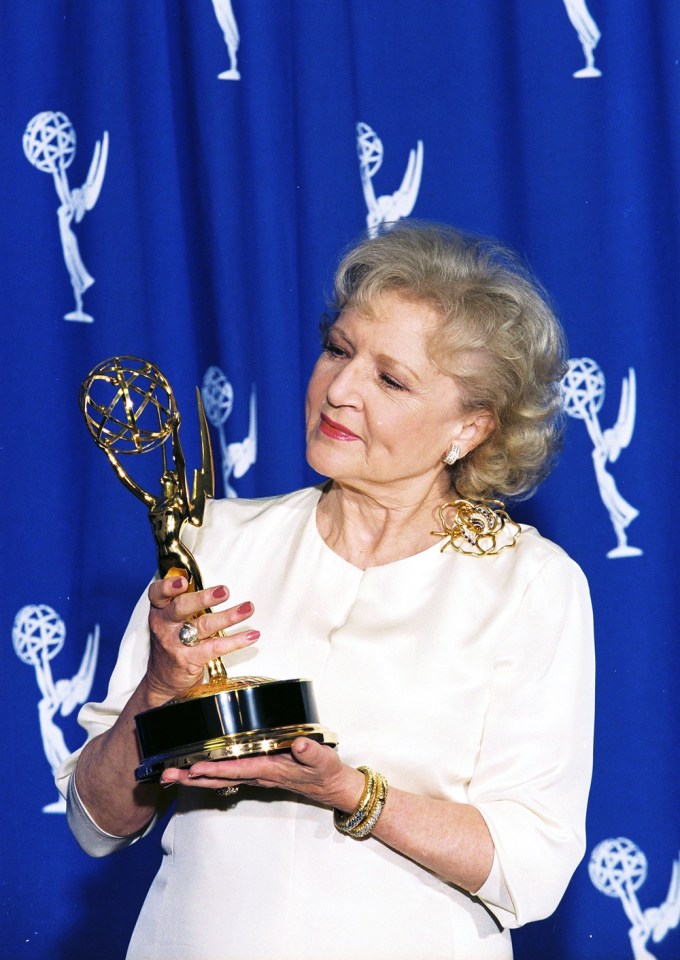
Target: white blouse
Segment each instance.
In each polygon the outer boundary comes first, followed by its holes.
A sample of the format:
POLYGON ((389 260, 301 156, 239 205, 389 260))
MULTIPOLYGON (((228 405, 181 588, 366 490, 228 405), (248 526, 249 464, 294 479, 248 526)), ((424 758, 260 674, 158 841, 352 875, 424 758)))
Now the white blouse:
MULTIPOLYGON (((231 604, 251 600, 256 606, 250 625, 263 633, 255 645, 226 658, 230 675, 312 678, 321 721, 337 733, 343 762, 379 769, 393 786, 423 795, 474 804, 487 822, 497 851, 491 874, 475 898, 372 838, 359 842, 335 831, 330 811, 286 792, 242 787, 236 797, 222 800, 212 791, 180 788, 176 810, 163 835, 164 860, 145 902, 129 949, 128 960, 451 960, 507 960, 512 954, 508 929, 552 913, 585 849, 584 820, 591 770, 594 665, 591 609, 585 577, 561 549, 525 526, 516 547, 493 557, 475 558, 434 546, 407 559, 361 571, 330 550, 316 530, 317 487, 280 497, 254 501, 228 500, 211 503, 202 529, 190 528, 185 539, 197 557, 206 585, 228 584, 231 604)), ((125 635, 105 702, 85 705, 78 719, 92 738, 110 727, 145 671, 149 645, 146 598, 140 599, 125 635)), ((57 774, 61 791, 69 796, 69 819, 81 844, 95 856, 131 841, 109 838, 91 822, 68 783, 78 757, 75 753, 57 774)))

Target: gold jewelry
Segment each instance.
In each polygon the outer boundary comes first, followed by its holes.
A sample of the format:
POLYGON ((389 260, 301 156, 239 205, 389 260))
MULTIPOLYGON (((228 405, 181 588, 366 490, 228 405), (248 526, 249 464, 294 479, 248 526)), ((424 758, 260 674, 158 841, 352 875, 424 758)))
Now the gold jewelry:
POLYGON ((364 774, 365 780, 364 788, 357 807, 353 813, 346 814, 338 810, 334 810, 334 824, 337 830, 356 839, 362 839, 368 836, 374 828, 382 812, 386 801, 388 790, 388 785, 384 776, 364 766, 356 768, 364 774))
POLYGON ((453 466, 459 458, 461 451, 459 445, 454 442, 452 442, 449 446, 446 452, 442 458, 442 461, 449 466, 453 466))
POLYGON ((215 791, 216 795, 223 797, 228 797, 237 794, 239 790, 239 786, 232 786, 220 788, 215 791))
POLYGON ((353 813, 349 814, 344 814, 336 810, 334 812, 334 818, 335 826, 342 832, 348 832, 361 823, 364 819, 375 789, 375 775, 373 771, 366 767, 361 766, 357 768, 365 776, 364 788, 357 807, 353 813))
POLYGON ((481 499, 477 501, 459 500, 443 504, 439 510, 439 517, 443 531, 432 531, 432 535, 447 538, 441 548, 441 553, 448 546, 460 553, 476 557, 497 555, 504 550, 515 546, 521 531, 520 526, 509 517, 501 501, 492 499, 481 499), (511 535, 509 542, 499 544, 500 535, 507 528, 505 540, 511 535))

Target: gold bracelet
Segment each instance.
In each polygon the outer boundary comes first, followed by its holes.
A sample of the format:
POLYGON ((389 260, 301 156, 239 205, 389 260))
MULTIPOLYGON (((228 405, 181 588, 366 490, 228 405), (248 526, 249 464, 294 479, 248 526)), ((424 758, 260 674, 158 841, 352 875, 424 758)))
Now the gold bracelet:
POLYGON ((353 813, 345 814, 338 810, 334 810, 334 825, 339 832, 344 833, 356 839, 362 839, 370 834, 374 828, 382 812, 387 797, 388 785, 384 776, 364 766, 356 768, 364 774, 365 780, 364 788, 357 808, 353 813))
POLYGON ((373 802, 368 811, 364 822, 351 830, 351 836, 357 839, 362 839, 370 835, 375 827, 382 812, 387 798, 388 786, 386 779, 380 774, 376 773, 376 788, 373 802))
POLYGON ((347 833, 362 822, 364 819, 368 808, 371 803, 375 787, 375 773, 369 768, 360 765, 357 769, 364 774, 365 779, 364 788, 357 807, 353 813, 345 814, 336 809, 334 812, 334 821, 335 825, 339 831, 347 833))

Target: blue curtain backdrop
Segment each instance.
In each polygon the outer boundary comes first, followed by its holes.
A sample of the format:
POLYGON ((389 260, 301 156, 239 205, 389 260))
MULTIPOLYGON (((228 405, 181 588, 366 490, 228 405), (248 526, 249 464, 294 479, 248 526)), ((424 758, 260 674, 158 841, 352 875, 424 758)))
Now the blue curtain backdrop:
POLYGON ((555 917, 515 934, 518 958, 679 958, 680 846, 678 750, 677 464, 680 68, 680 8, 674 0, 232 0, 3 0, 0 4, 0 238, 2 338, 2 651, 3 805, 1 951, 6 958, 120 958, 159 856, 159 831, 114 859, 90 861, 71 840, 52 780, 52 766, 83 741, 75 719, 79 699, 103 697, 127 616, 155 566, 145 510, 123 489, 88 434, 77 405, 78 386, 97 361, 129 353, 153 360, 172 382, 184 419, 182 433, 191 466, 198 456, 194 387, 204 385, 221 493, 255 496, 287 491, 314 480, 304 461, 302 397, 318 347, 318 324, 338 252, 370 223, 411 214, 496 236, 523 252, 555 299, 569 336, 572 365, 564 390, 569 417, 566 446, 557 470, 535 498, 512 509, 572 553, 591 581, 597 628, 598 684, 595 773, 588 820, 588 850, 555 917))

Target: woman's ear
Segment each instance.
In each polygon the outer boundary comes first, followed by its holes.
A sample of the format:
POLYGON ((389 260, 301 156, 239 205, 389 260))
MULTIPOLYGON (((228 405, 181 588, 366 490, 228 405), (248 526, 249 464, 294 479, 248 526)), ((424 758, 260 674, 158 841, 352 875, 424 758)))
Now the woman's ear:
POLYGON ((493 415, 487 411, 478 411, 461 421, 460 427, 452 439, 461 447, 461 457, 465 456, 485 441, 491 434, 495 428, 495 421, 493 415))

